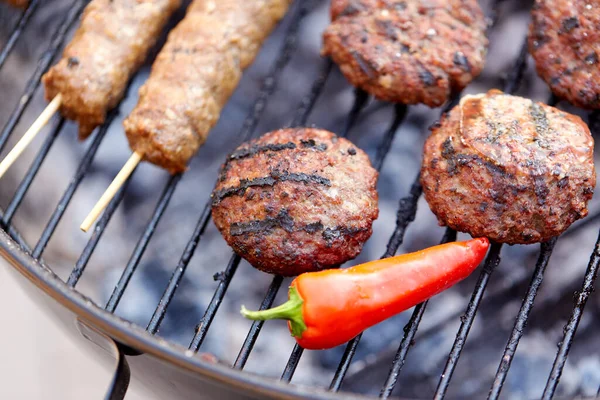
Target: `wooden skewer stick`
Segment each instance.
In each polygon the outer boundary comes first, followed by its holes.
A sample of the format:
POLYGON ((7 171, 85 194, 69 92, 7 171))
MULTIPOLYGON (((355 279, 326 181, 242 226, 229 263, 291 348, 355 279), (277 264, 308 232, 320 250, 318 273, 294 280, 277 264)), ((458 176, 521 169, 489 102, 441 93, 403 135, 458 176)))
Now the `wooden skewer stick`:
POLYGON ((81 231, 87 232, 91 226, 97 219, 117 192, 134 170, 143 157, 142 153, 134 152, 130 157, 96 204, 83 222, 80 227, 81 231))
POLYGON ((41 130, 58 110, 62 101, 62 95, 58 93, 48 105, 23 136, 0 164, 0 179, 41 130))

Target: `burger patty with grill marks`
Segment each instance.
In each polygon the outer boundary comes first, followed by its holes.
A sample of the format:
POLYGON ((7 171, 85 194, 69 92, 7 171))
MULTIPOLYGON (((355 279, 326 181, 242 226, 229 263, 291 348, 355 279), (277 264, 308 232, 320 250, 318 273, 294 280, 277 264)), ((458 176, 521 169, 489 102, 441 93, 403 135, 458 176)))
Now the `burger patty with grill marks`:
POLYGON ((567 100, 576 106, 591 109, 600 109, 600 0, 536 0, 532 13, 532 20, 529 30, 529 49, 536 63, 537 72, 546 82, 557 96, 567 100))
POLYGON ((360 252, 364 243, 372 235, 372 224, 378 215, 377 172, 371 165, 367 155, 349 141, 325 130, 306 128, 294 128, 270 132, 256 140, 245 143, 229 155, 221 170, 218 182, 212 195, 213 203, 212 209, 214 222, 230 246, 255 267, 266 272, 288 276, 335 267, 357 256, 360 252))
POLYGON ((342 72, 351 83, 383 100, 408 104, 423 103, 431 107, 441 106, 453 92, 459 92, 483 70, 488 41, 486 37, 486 20, 477 0, 331 0, 331 23, 324 33, 322 54, 330 56, 339 65, 342 72))
POLYGON ((587 203, 592 197, 596 181, 593 154, 594 143, 587 126, 580 118, 544 104, 492 90, 486 94, 466 97, 435 126, 425 145, 421 176, 425 198, 441 224, 477 237, 485 236, 500 243, 523 244, 545 241, 562 233, 576 220, 587 216, 587 203))

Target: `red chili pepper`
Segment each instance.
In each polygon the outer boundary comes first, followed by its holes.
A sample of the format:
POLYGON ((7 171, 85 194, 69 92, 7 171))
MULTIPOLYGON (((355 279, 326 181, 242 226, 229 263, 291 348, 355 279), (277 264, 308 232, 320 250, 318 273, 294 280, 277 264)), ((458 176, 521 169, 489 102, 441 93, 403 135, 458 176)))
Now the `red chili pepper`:
POLYGON ((467 277, 482 262, 490 243, 485 237, 462 242, 456 242, 435 246, 425 250, 370 262, 345 269, 327 270, 299 275, 291 284, 289 290, 289 301, 275 308, 261 311, 248 311, 243 305, 241 312, 246 318, 255 320, 286 319, 290 330, 300 346, 309 349, 323 349, 335 347, 348 341, 364 330, 382 321, 430 298, 467 277))

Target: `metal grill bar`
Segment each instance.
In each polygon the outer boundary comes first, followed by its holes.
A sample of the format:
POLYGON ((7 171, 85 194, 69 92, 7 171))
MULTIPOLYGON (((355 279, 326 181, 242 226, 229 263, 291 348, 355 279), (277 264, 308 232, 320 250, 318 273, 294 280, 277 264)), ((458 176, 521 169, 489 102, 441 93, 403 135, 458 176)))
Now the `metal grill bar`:
POLYGON ((71 287, 75 287, 87 265, 111 218, 123 199, 128 186, 131 181, 131 175, 119 189, 115 196, 110 201, 101 217, 96 224, 92 234, 76 263, 66 283, 71 287))
MULTIPOLYGON (((30 254, 31 254, 31 249, 30 247, 22 237, 16 230, 13 226, 8 226, 8 228, 1 228, 6 231, 5 232, 9 234, 14 241, 19 244, 20 247, 26 252, 30 254)), ((48 269, 48 268, 43 261, 44 260, 40 260, 40 264, 45 268, 48 269)), ((2 216, 2 214, 0 211, 0 216, 2 216)))
POLYGON ((309 94, 302 101, 290 126, 294 127, 302 125, 302 121, 307 121, 310 114, 317 100, 321 93, 327 79, 332 69, 333 63, 331 59, 327 59, 322 72, 314 83, 309 94))
MULTIPOLYGON (((416 307, 405 329, 405 335, 401 343, 390 372, 379 396, 386 398, 390 396, 397 381, 399 373, 404 363, 411 342, 416 332, 425 309, 426 303, 416 307), (412 338, 408 341, 404 341, 408 336, 412 338)), ((341 385, 361 337, 362 333, 349 343, 330 386, 330 390, 336 391, 340 389, 341 385)), ((527 55, 527 44, 525 40, 513 69, 506 80, 505 89, 509 93, 517 89, 522 79, 527 55)), ((401 204, 399 212, 409 215, 416 213, 416 204, 422 192, 418 176, 411 189, 411 195, 401 204)), ((456 354, 450 354, 446 367, 447 372, 453 372, 456 362, 460 356, 462 346, 456 346, 460 337, 465 342, 480 299, 474 309, 470 321, 468 319, 468 329, 461 334, 460 330, 453 350, 456 354)), ((392 256, 403 239, 404 231, 395 238, 396 243, 392 243, 393 235, 391 239, 385 257, 392 256)), ((448 376, 447 383, 443 383, 446 379, 443 373, 438 391, 443 388, 444 394, 439 398, 443 397, 451 376, 448 376)), ((443 114, 451 109, 459 99, 455 97, 445 108, 443 114)), ((481 296, 486 288, 477 285, 472 300, 475 299, 475 295, 479 290, 481 296)), ((488 258, 485 265, 498 265, 488 258)), ((402 229, 405 230, 407 225, 413 220, 407 220, 402 229)), ((487 283, 487 278, 482 280, 480 275, 480 283, 487 283)), ((467 316, 471 315, 467 312, 467 316)))
POLYGON ((122 296, 148 245, 168 205, 177 186, 181 179, 181 174, 177 174, 170 178, 161 195, 153 213, 128 262, 124 270, 105 307, 108 312, 114 312, 119 303, 122 296))
MULTIPOLYGON (((285 35, 285 40, 282 48, 271 70, 263 81, 262 86, 254 106, 246 118, 239 135, 240 142, 246 141, 252 134, 267 105, 270 95, 274 92, 284 67, 288 64, 297 45, 297 36, 300 24, 310 9, 314 6, 314 2, 303 2, 297 11, 285 35)), ((203 212, 178 264, 172 275, 159 303, 152 316, 147 328, 150 333, 156 333, 171 301, 209 221, 211 213, 211 198, 205 205, 203 212)))
POLYGON ((10 35, 5 45, 0 52, 0 68, 1 70, 8 56, 13 49, 16 43, 23 32, 26 26, 31 18, 38 7, 41 0, 31 0, 29 4, 26 9, 21 16, 14 29, 10 35))
MULTIPOLYGON (((461 324, 451 351, 442 374, 435 394, 434 399, 438 400, 444 398, 449 385, 451 378, 459 359, 477 311, 491 275, 500 261, 500 255, 501 245, 493 243, 483 270, 480 274, 470 301, 465 314, 461 319, 461 324)), ((521 83, 526 65, 528 50, 527 38, 525 39, 521 47, 520 53, 504 85, 505 92, 509 93, 513 93, 517 90, 521 83)))
POLYGON ((192 350, 197 351, 202 344, 207 332, 222 301, 240 262, 239 257, 235 257, 229 262, 225 271, 219 274, 215 274, 214 279, 219 281, 217 288, 200 322, 196 328, 196 332, 189 347, 192 350))
POLYGON ((566 232, 561 235, 561 237, 568 237, 595 223, 600 219, 600 211, 596 211, 595 213, 589 215, 584 219, 579 221, 576 225, 569 228, 566 232))
MULTIPOLYGON (((422 191, 419 181, 418 175, 411 187, 410 192, 408 196, 400 199, 397 213, 396 226, 394 231, 388 242, 385 253, 381 258, 391 257, 397 250, 402 243, 407 226, 413 221, 416 215, 417 203, 422 191)), ((362 333, 349 342, 347 346, 330 385, 329 390, 334 391, 338 391, 347 372, 362 336, 362 333)), ((378 151, 378 155, 374 164, 378 166, 378 170, 382 167, 384 159, 388 153, 392 143, 393 136, 398 129, 407 111, 406 107, 396 106, 396 115, 392 124, 378 151)))
POLYGON ((70 28, 78 18, 86 4, 85 0, 76 0, 71 7, 67 15, 57 29, 47 51, 43 54, 38 63, 34 73, 28 82, 25 89, 16 106, 4 127, 0 133, 0 151, 4 148, 10 135, 13 131, 33 97, 34 93, 39 86, 41 77, 49 67, 53 59, 60 49, 70 28))
MULTIPOLYGON (((510 94, 514 94, 520 86, 522 81, 525 70, 527 64, 528 50, 528 42, 526 37, 524 41, 523 41, 519 55, 515 61, 514 67, 511 70, 504 84, 504 91, 510 94)), ((556 100, 552 100, 556 105, 556 100)))
MULTIPOLYGON (((196 332, 189 346, 191 350, 197 351, 202 344, 208 330, 224 296, 231 280, 241 261, 240 257, 234 253, 230 259, 224 272, 218 277, 220 281, 210 302, 200 322, 196 328, 196 332)), ((293 118, 293 124, 301 125, 305 124, 307 119, 323 88, 331 70, 332 65, 329 60, 325 65, 322 73, 315 81, 308 95, 303 99, 296 116, 293 118)), ((206 207, 207 213, 210 213, 210 201, 206 207)))
POLYGON ((508 373, 513 358, 520 340, 523 334, 524 329, 534 303, 537 292, 543 280, 545 270, 547 266, 557 239, 555 238, 540 245, 540 254, 526 295, 523 300, 520 310, 518 314, 510 337, 507 344, 496 374, 488 399, 498 399, 504 382, 508 373))
POLYGON ((7 207, 4 215, 2 219, 2 225, 4 229, 11 224, 12 219, 28 190, 33 180, 37 174, 42 164, 45 159, 58 135, 61 131, 65 121, 62 117, 47 137, 38 153, 34 159, 24 178, 23 178, 16 191, 12 199, 7 207))
MULTIPOLYGON (((355 89, 355 97, 353 105, 347 117, 345 126, 339 137, 347 137, 350 131, 355 124, 361 112, 366 105, 369 99, 369 95, 364 91, 359 89, 355 89)), ((306 125, 307 120, 303 120, 299 125, 306 125)))
POLYGON ((304 349, 296 343, 292 352, 281 377, 281 380, 285 382, 290 382, 291 380, 303 353, 304 349))
POLYGON ((489 254, 482 271, 480 274, 470 301, 464 316, 460 318, 462 322, 457 335, 443 372, 434 397, 435 400, 443 399, 445 395, 462 350, 473 322, 480 303, 492 273, 500 262, 500 253, 502 245, 497 243, 493 243, 489 254))
MULTIPOLYGON (((386 399, 392 394, 398 379, 401 370, 404 365, 408 351, 413 341, 417 331, 428 302, 428 299, 426 301, 416 306, 409 320, 404 329, 404 335, 394 359, 389 373, 380 393, 380 397, 386 399)), ((442 244, 455 241, 457 233, 448 227, 440 243, 442 244)))
MULTIPOLYGON (((261 329, 265 321, 253 321, 253 322, 245 340, 233 366, 233 368, 239 369, 243 369, 246 363, 260 332, 261 329)), ((267 293, 260 306, 259 310, 264 310, 271 307, 277 293, 280 288, 284 278, 278 275, 273 278, 273 279, 267 291, 267 293)), ((235 256, 239 261, 239 256, 235 256)))
MULTIPOLYGON (((422 188, 420 184, 420 174, 418 174, 413 182, 408 196, 401 199, 399 203, 395 230, 388 242, 385 252, 381 258, 385 258, 393 256, 402 243, 406 229, 411 222, 415 219, 418 200, 422 193, 422 188)), ((329 388, 332 391, 339 391, 342 383, 355 353, 362 334, 360 334, 348 343, 329 388)), ((459 101, 456 95, 443 109, 442 114, 451 109, 459 101)), ((400 113, 406 113, 406 109, 398 105, 396 111, 397 115, 400 113)), ((384 157, 388 152, 383 152, 384 157)), ((392 145, 390 141, 387 146, 392 145)), ((385 141, 381 144, 384 146, 385 141)), ((385 147, 381 150, 384 151, 385 147)), ((415 333, 417 328, 415 327, 415 333)))
MULTIPOLYGON (((396 227, 388 242, 385 252, 381 258, 386 258, 394 255, 399 247, 402 243, 406 229, 416 216, 417 206, 418 200, 422 192, 421 186, 419 182, 419 177, 418 175, 412 185, 409 195, 400 199, 397 214, 396 227)), ((339 391, 362 336, 362 333, 349 342, 347 346, 330 385, 329 388, 330 391, 339 391)))
POLYGON ((109 126, 118 112, 114 111, 109 113, 105 124, 97 132, 90 146, 87 150, 82 159, 75 174, 61 198, 32 253, 33 258, 39 260, 43 252, 62 217, 74 194, 90 167, 96 153, 107 131, 109 126))
POLYGON ((402 122, 405 118, 408 111, 408 107, 398 103, 395 107, 395 115, 393 121, 391 125, 379 146, 374 161, 373 166, 377 171, 381 171, 387 155, 389 152, 396 133, 402 122))
POLYGON ((596 281, 600 264, 600 232, 599 234, 585 274, 581 292, 579 292, 576 298, 576 302, 569 320, 565 326, 563 339, 559 344, 559 348, 548 380, 542 396, 542 400, 549 400, 553 397, 557 387, 571 346, 585 307, 587 300, 594 290, 595 281, 596 281))

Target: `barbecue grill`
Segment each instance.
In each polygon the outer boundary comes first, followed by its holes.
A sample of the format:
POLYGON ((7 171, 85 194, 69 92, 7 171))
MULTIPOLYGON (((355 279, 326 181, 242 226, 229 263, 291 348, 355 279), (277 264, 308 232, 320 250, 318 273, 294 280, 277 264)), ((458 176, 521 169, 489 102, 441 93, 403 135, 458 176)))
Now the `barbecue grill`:
MULTIPOLYGON (((313 398, 317 399, 368 398, 364 393, 377 393, 384 399, 396 392, 401 373, 427 310, 428 301, 405 313, 411 315, 404 329, 396 321, 394 334, 400 342, 395 347, 387 375, 368 380, 368 388, 352 391, 370 362, 352 362, 361 347, 361 335, 349 342, 336 360, 329 386, 319 387, 290 383, 302 359, 307 356, 298 345, 293 348, 279 379, 243 371, 263 330, 276 329, 277 323, 253 322, 233 362, 220 361, 205 352, 207 336, 219 327, 211 328, 236 278, 241 259, 235 253, 213 278, 201 273, 201 277, 212 285, 213 295, 196 318, 197 326, 187 333, 188 348, 158 332, 182 330, 167 316, 183 305, 176 302, 186 273, 191 266, 203 270, 192 259, 209 226, 211 211, 208 185, 198 220, 180 256, 169 273, 153 277, 152 285, 160 287, 162 294, 156 306, 146 304, 150 317, 147 323, 129 321, 117 315, 117 307, 126 297, 137 272, 145 267, 143 258, 176 191, 185 179, 180 174, 168 178, 144 227, 137 231, 139 238, 125 265, 119 267, 120 275, 105 304, 94 300, 84 288, 77 287, 119 207, 127 207, 128 186, 137 178, 134 173, 111 202, 97 223, 71 271, 65 277, 43 255, 82 182, 94 171, 94 159, 120 111, 114 110, 91 139, 66 189, 47 222, 38 222, 43 228, 34 245, 29 245, 13 222, 47 156, 68 123, 59 117, 46 135, 12 197, 1 213, 0 252, 12 265, 31 295, 50 308, 66 326, 116 359, 114 376, 106 395, 106 399, 123 399, 132 375, 163 398, 313 398), (351 373, 353 382, 345 382, 351 373)), ((300 36, 308 28, 307 21, 317 13, 326 14, 326 7, 317 0, 297 0, 276 35, 284 39, 270 46, 279 48, 256 93, 252 94, 251 106, 235 139, 239 143, 256 135, 268 106, 277 95, 277 89, 291 83, 282 79, 297 50, 300 36)), ((442 371, 429 379, 436 380, 434 398, 441 399, 448 395, 453 376, 494 272, 500 263, 502 245, 494 244, 475 281, 466 281, 471 294, 465 310, 442 324, 460 324, 442 371)), ((540 245, 535 266, 520 281, 531 279, 524 293, 513 293, 512 300, 522 301, 511 317, 514 322, 493 378, 488 398, 498 399, 507 378, 553 251, 560 237, 540 245)), ((75 0, 58 26, 19 99, 3 98, 2 107, 15 104, 0 134, 0 150, 4 148, 13 134, 38 89, 41 77, 59 53, 87 1, 75 0)), ((547 400, 554 396, 587 301, 592 294, 600 262, 600 235, 591 252, 588 266, 558 346, 545 387, 538 395, 547 400)), ((281 111, 289 118, 288 127, 311 124, 311 116, 329 80, 340 78, 331 62, 323 59, 313 83, 293 100, 298 104, 294 109, 281 111)), ((391 231, 383 257, 394 255, 402 244, 409 224, 415 220, 422 190, 417 175, 409 189, 399 200, 394 227, 383 221, 391 231)), ((389 121, 371 156, 375 168, 381 170, 409 116, 408 106, 395 105, 389 121)), ((346 137, 366 113, 385 106, 371 102, 367 94, 357 89, 339 133, 346 137)), ((0 52, 0 71, 41 5, 41 0, 31 0, 29 7, 23 12, 0 52)), ((523 37, 520 53, 504 77, 503 90, 512 93, 519 91, 528 63, 526 43, 523 37)), ((263 295, 260 310, 272 307, 285 281, 283 277, 274 276, 263 295)), ((491 29, 503 16, 501 10, 510 0, 498 0, 490 6, 491 29)), ((570 228, 566 235, 572 235, 597 223, 597 213, 570 228)), ((441 242, 455 241, 457 233, 447 228, 441 242)), ((225 143, 221 159, 236 146, 225 143)), ((438 115, 448 110, 459 100, 457 95, 438 115)), ((597 114, 590 115, 590 126, 595 127, 597 114)), ((221 243, 219 251, 224 254, 232 253, 221 243)), ((76 230, 78 224, 74 220, 69 229, 76 230)), ((229 119, 228 108, 220 119, 229 119)), ((558 100, 551 98, 547 102, 553 105, 558 100)), ((244 287, 253 286, 253 282, 247 282, 244 287)))

